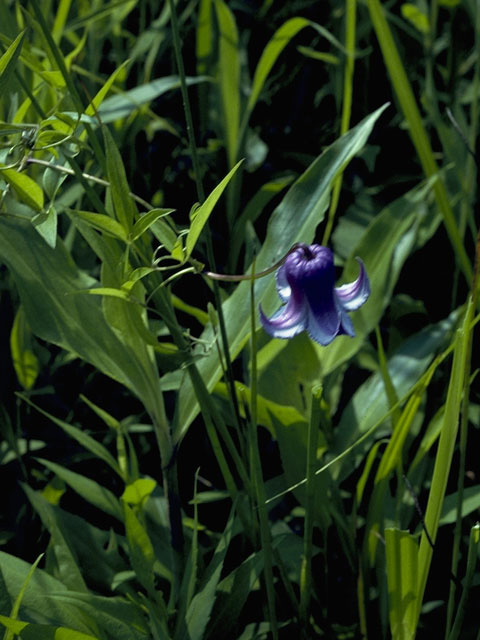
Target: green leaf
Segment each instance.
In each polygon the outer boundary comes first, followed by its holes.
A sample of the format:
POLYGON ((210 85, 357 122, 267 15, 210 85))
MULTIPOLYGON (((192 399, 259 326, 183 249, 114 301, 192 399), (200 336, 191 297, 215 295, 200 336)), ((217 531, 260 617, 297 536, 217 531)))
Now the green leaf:
POLYGON ((358 275, 358 264, 355 257, 359 256, 363 261, 372 284, 369 299, 365 305, 353 314, 353 322, 356 333, 356 338, 340 336, 325 348, 313 343, 321 364, 323 375, 326 375, 351 358, 358 350, 364 339, 377 325, 390 300, 396 282, 405 261, 416 244, 424 221, 428 223, 428 209, 424 201, 432 185, 430 180, 421 184, 396 200, 375 216, 351 252, 346 264, 342 280, 352 282, 358 275))
MULTIPOLYGON (((479 509, 480 509, 480 486, 478 485, 464 488, 462 506, 462 518, 479 509)), ((443 503, 442 514, 440 518, 439 525, 452 524, 456 521, 457 515, 457 503, 458 499, 457 492, 456 492, 445 497, 445 499, 443 503)))
POLYGON ((255 70, 251 91, 246 109, 249 114, 252 111, 256 103, 270 71, 280 54, 294 36, 301 30, 310 24, 309 20, 299 17, 293 17, 285 22, 274 34, 263 51, 259 61, 255 70))
POLYGON ((32 219, 32 223, 36 230, 51 248, 55 248, 57 236, 57 228, 58 216, 53 204, 50 204, 46 212, 42 212, 36 215, 32 219))
POLYGON ((58 573, 63 583, 69 588, 74 590, 86 592, 88 590, 84 581, 80 567, 68 536, 63 528, 61 519, 57 516, 59 508, 52 505, 38 493, 26 485, 22 485, 24 490, 33 507, 37 512, 41 519, 44 526, 51 535, 50 548, 55 560, 58 573))
POLYGON ((125 68, 129 64, 129 60, 125 60, 110 76, 104 83, 101 88, 94 97, 86 109, 84 114, 94 117, 104 99, 118 76, 125 68))
MULTIPOLYGON (((153 363, 145 354, 145 344, 135 344, 135 348, 118 337, 111 325, 107 323, 102 306, 102 300, 95 296, 79 296, 74 294, 99 284, 75 266, 62 241, 58 240, 54 250, 48 247, 29 223, 19 219, 2 217, 0 221, 0 256, 12 272, 24 307, 27 320, 33 332, 44 340, 62 347, 89 362, 103 373, 124 384, 140 398, 149 411, 158 412, 159 385, 153 363)), ((95 241, 104 245, 106 240, 90 229, 95 241)), ((111 259, 118 261, 117 254, 111 259)))
POLYGON ((115 237, 125 242, 128 240, 127 232, 121 224, 114 219, 108 216, 103 214, 77 210, 73 209, 68 210, 72 215, 77 216, 88 223, 93 228, 106 233, 110 236, 115 237))
POLYGON ((401 12, 403 17, 407 20, 419 31, 423 34, 427 34, 430 29, 429 23, 428 16, 415 5, 411 3, 404 3, 401 7, 401 12))
POLYGON ((24 640, 99 640, 98 637, 87 634, 64 627, 35 624, 13 620, 5 616, 0 615, 0 623, 6 627, 10 631, 24 640))
POLYGON ((146 590, 150 593, 154 593, 154 582, 153 565, 155 558, 153 547, 146 530, 128 504, 124 500, 123 504, 124 510, 124 519, 127 539, 130 552, 130 561, 139 581, 146 590))
MULTIPOLYGON (((436 351, 445 346, 458 320, 458 313, 454 312, 444 320, 434 325, 427 327, 404 342, 389 360, 388 365, 389 374, 398 396, 402 397, 423 374, 433 359, 436 351)), ((365 433, 388 411, 388 402, 380 373, 375 373, 362 384, 353 395, 343 412, 339 424, 335 430, 335 435, 331 448, 332 455, 338 455, 365 433)), ((373 441, 379 437, 378 431, 355 450, 355 463, 350 455, 338 463, 332 470, 334 476, 343 480, 363 458, 373 441)))
POLYGON ((313 28, 335 46, 343 51, 344 47, 330 32, 320 25, 301 17, 293 17, 285 22, 282 26, 278 28, 268 43, 263 52, 255 70, 252 86, 246 110, 247 118, 255 106, 267 77, 276 61, 283 50, 287 46, 291 39, 297 35, 302 29, 308 26, 313 28))
MULTIPOLYGON (((404 116, 408 124, 408 129, 425 174, 429 178, 438 175, 439 171, 433 152, 427 132, 423 123, 416 99, 400 56, 387 20, 385 16, 385 9, 380 0, 367 0, 371 21, 376 33, 390 78, 404 116)), ((433 188, 437 204, 443 216, 443 220, 459 264, 469 283, 472 277, 472 267, 457 226, 450 199, 443 180, 441 178, 435 181, 433 188)))
POLYGON ((90 618, 95 619, 98 625, 108 636, 117 640, 146 640, 151 637, 141 605, 119 597, 104 597, 90 593, 70 592, 56 593, 49 595, 50 599, 73 606, 90 618))
MULTIPOLYGON (((322 221, 328 204, 329 190, 336 175, 363 146, 375 123, 385 108, 384 106, 370 115, 324 151, 292 186, 271 216, 264 244, 256 259, 256 270, 260 271, 271 266, 283 257, 295 242, 300 241, 311 243, 317 226, 322 221)), ((236 357, 247 341, 250 331, 249 289, 251 282, 244 282, 239 284, 234 292, 223 305, 226 326, 232 359, 236 357)), ((198 406, 190 381, 186 379, 180 391, 178 428, 175 437, 176 442, 181 439, 198 411, 198 406)), ((278 298, 273 277, 260 279, 255 282, 255 300, 261 304, 265 312, 272 312, 278 304, 278 298)), ((199 372, 210 392, 219 380, 222 373, 217 354, 213 352, 199 360, 198 366, 199 372)), ((210 341, 214 338, 211 327, 207 327, 201 338, 210 341)))
POLYGON ((82 446, 92 453, 96 457, 102 460, 118 475, 122 478, 122 474, 117 462, 107 449, 84 431, 65 422, 45 411, 35 404, 26 396, 18 394, 20 398, 48 418, 63 430, 69 436, 76 440, 82 446))
MULTIPOLYGON (((30 581, 35 570, 43 556, 42 553, 37 559, 30 569, 18 594, 14 603, 10 616, 10 620, 17 620, 17 618, 20 606, 27 587, 30 581)), ((12 640, 13 636, 13 632, 10 628, 5 635, 4 640, 12 640)))
POLYGON ((142 507, 145 502, 154 490, 157 485, 155 481, 151 478, 138 478, 132 483, 126 486, 121 498, 130 505, 137 507, 142 507))
POLYGON ((1 57, 0 60, 0 95, 4 96, 13 73, 22 48, 23 43, 26 33, 26 29, 19 34, 1 57))
POLYGON ((134 201, 130 194, 130 189, 127 180, 122 158, 108 128, 102 127, 106 150, 107 170, 108 177, 111 187, 112 198, 116 216, 123 228, 127 237, 130 233, 133 225, 133 221, 137 215, 137 210, 134 201))
MULTIPOLYGON (((37 568, 31 577, 21 603, 20 614, 34 622, 44 624, 58 624, 71 626, 82 632, 89 633, 91 629, 86 622, 85 616, 74 607, 68 604, 61 605, 45 597, 46 594, 54 592, 66 592, 66 587, 58 580, 41 569, 37 568)), ((4 582, 12 599, 16 599, 31 569, 31 564, 6 553, 0 551, 0 567, 4 582)))
POLYGON ((414 640, 416 628, 415 605, 418 593, 418 545, 415 539, 409 532, 391 528, 386 528, 385 533, 385 546, 388 592, 388 601, 390 625, 393 640, 414 640))
POLYGON ((155 222, 162 222, 170 230, 174 237, 173 245, 176 239, 176 236, 170 226, 164 221, 159 220, 174 211, 174 209, 164 209, 160 208, 158 209, 153 209, 141 216, 134 225, 131 234, 132 241, 134 241, 141 237, 155 222))
POLYGON ((180 631, 175 637, 175 640, 202 640, 213 608, 217 593, 217 586, 219 581, 228 547, 232 536, 234 521, 234 509, 232 509, 230 516, 225 529, 215 551, 214 555, 207 569, 205 578, 199 590, 193 598, 186 615, 185 622, 180 631))
POLYGON ((39 462, 52 471, 85 500, 107 514, 118 519, 119 521, 123 521, 123 512, 119 500, 107 489, 96 482, 80 474, 74 472, 53 462, 46 460, 42 458, 38 458, 39 462))
POLYGON ((34 385, 39 371, 39 363, 37 358, 31 348, 31 331, 28 326, 22 305, 20 306, 15 317, 10 336, 10 346, 13 364, 18 380, 23 387, 27 390, 31 389, 34 385))
MULTIPOLYGON (((307 423, 305 418, 295 407, 277 403, 262 396, 257 393, 257 423, 269 429, 273 436, 276 437, 276 433, 274 425, 272 421, 272 415, 282 426, 288 426, 297 422, 302 423, 305 428, 307 423)), ((246 417, 245 407, 250 407, 250 389, 245 385, 236 381, 235 386, 238 395, 240 407, 240 412, 242 417, 246 417)), ((229 396, 227 385, 222 382, 218 382, 214 388, 214 392, 227 400, 229 396)))
POLYGON ((202 231, 214 207, 225 189, 242 162, 241 160, 233 168, 213 190, 206 199, 204 203, 197 208, 192 215, 192 222, 187 236, 185 250, 185 261, 189 258, 202 231))
POLYGON ((237 156, 237 147, 239 139, 240 109, 240 63, 238 41, 238 34, 233 14, 226 4, 221 0, 214 0, 219 30, 219 61, 218 68, 220 89, 223 111, 223 121, 228 161, 230 167, 234 166, 237 156))
MULTIPOLYGON (((169 91, 180 87, 180 81, 178 76, 167 76, 142 85, 137 86, 126 92, 108 98, 103 102, 98 110, 101 119, 104 124, 109 123, 128 116, 143 105, 152 101, 169 91)), ((191 86, 211 79, 204 76, 200 77, 186 77, 187 86, 191 86)))
POLYGON ((26 204, 37 211, 42 211, 44 203, 44 199, 43 192, 36 182, 23 172, 19 172, 14 169, 2 168, 0 165, 0 173, 13 188, 22 202, 26 204))

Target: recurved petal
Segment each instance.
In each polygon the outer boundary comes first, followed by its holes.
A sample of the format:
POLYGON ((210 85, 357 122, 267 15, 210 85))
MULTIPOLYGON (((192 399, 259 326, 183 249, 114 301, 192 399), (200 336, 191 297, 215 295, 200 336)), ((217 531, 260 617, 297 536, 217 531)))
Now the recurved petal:
POLYGON ((335 288, 334 291, 337 299, 345 311, 352 311, 357 309, 364 304, 370 293, 370 282, 362 261, 360 258, 356 258, 360 266, 360 275, 354 282, 335 288))
POLYGON ((292 295, 287 304, 279 309, 271 318, 267 318, 260 307, 259 308, 261 322, 266 332, 273 337, 286 339, 291 338, 305 330, 308 309, 303 299, 295 300, 292 295))

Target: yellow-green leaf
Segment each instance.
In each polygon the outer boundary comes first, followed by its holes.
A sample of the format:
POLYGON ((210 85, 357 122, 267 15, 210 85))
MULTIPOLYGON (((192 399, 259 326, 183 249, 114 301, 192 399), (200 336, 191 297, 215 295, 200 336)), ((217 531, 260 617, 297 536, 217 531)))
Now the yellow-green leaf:
POLYGON ((37 183, 27 175, 19 172, 14 169, 4 168, 0 167, 1 174, 5 179, 13 188, 22 202, 23 202, 35 210, 40 211, 43 209, 44 201, 43 191, 37 183))
POLYGON ((403 17, 407 20, 419 31, 424 34, 429 32, 429 25, 428 16, 424 13, 415 5, 411 3, 404 3, 401 8, 401 12, 403 17))
POLYGON ((39 365, 38 360, 31 349, 31 332, 26 321, 24 311, 22 306, 20 306, 15 317, 10 336, 10 345, 13 364, 19 383, 27 390, 31 389, 34 385, 39 371, 39 365))
POLYGON ((144 503, 154 490, 156 486, 156 482, 151 478, 139 478, 131 484, 127 485, 121 497, 127 503, 134 506, 142 506, 144 503))

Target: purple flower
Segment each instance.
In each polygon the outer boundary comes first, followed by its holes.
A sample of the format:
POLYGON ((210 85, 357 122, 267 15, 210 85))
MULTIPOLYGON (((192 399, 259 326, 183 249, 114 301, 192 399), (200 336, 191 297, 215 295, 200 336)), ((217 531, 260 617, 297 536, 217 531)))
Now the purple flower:
POLYGON ((362 261, 357 257, 360 267, 360 275, 356 281, 339 287, 334 287, 335 275, 332 250, 317 244, 309 245, 300 243, 290 252, 282 266, 278 270, 276 276, 278 293, 284 304, 270 319, 266 317, 260 307, 260 318, 265 331, 274 337, 288 339, 306 330, 310 337, 322 345, 327 345, 338 335, 346 334, 353 337, 355 333, 347 311, 357 310, 367 299, 370 293, 370 284, 362 261))

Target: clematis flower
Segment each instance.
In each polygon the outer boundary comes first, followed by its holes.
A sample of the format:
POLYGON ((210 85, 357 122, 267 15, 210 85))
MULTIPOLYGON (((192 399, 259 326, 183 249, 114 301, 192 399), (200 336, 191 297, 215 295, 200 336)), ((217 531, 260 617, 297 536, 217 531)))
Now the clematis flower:
POLYGON ((310 337, 322 345, 327 345, 338 335, 346 334, 353 337, 355 333, 351 320, 346 312, 358 309, 367 299, 370 293, 370 283, 362 261, 357 257, 360 267, 360 275, 354 282, 338 287, 334 287, 335 273, 332 250, 317 244, 307 245, 300 242, 289 254, 276 275, 277 291, 284 304, 269 320, 260 307, 260 318, 265 331, 273 337, 289 339, 306 330, 310 337))

